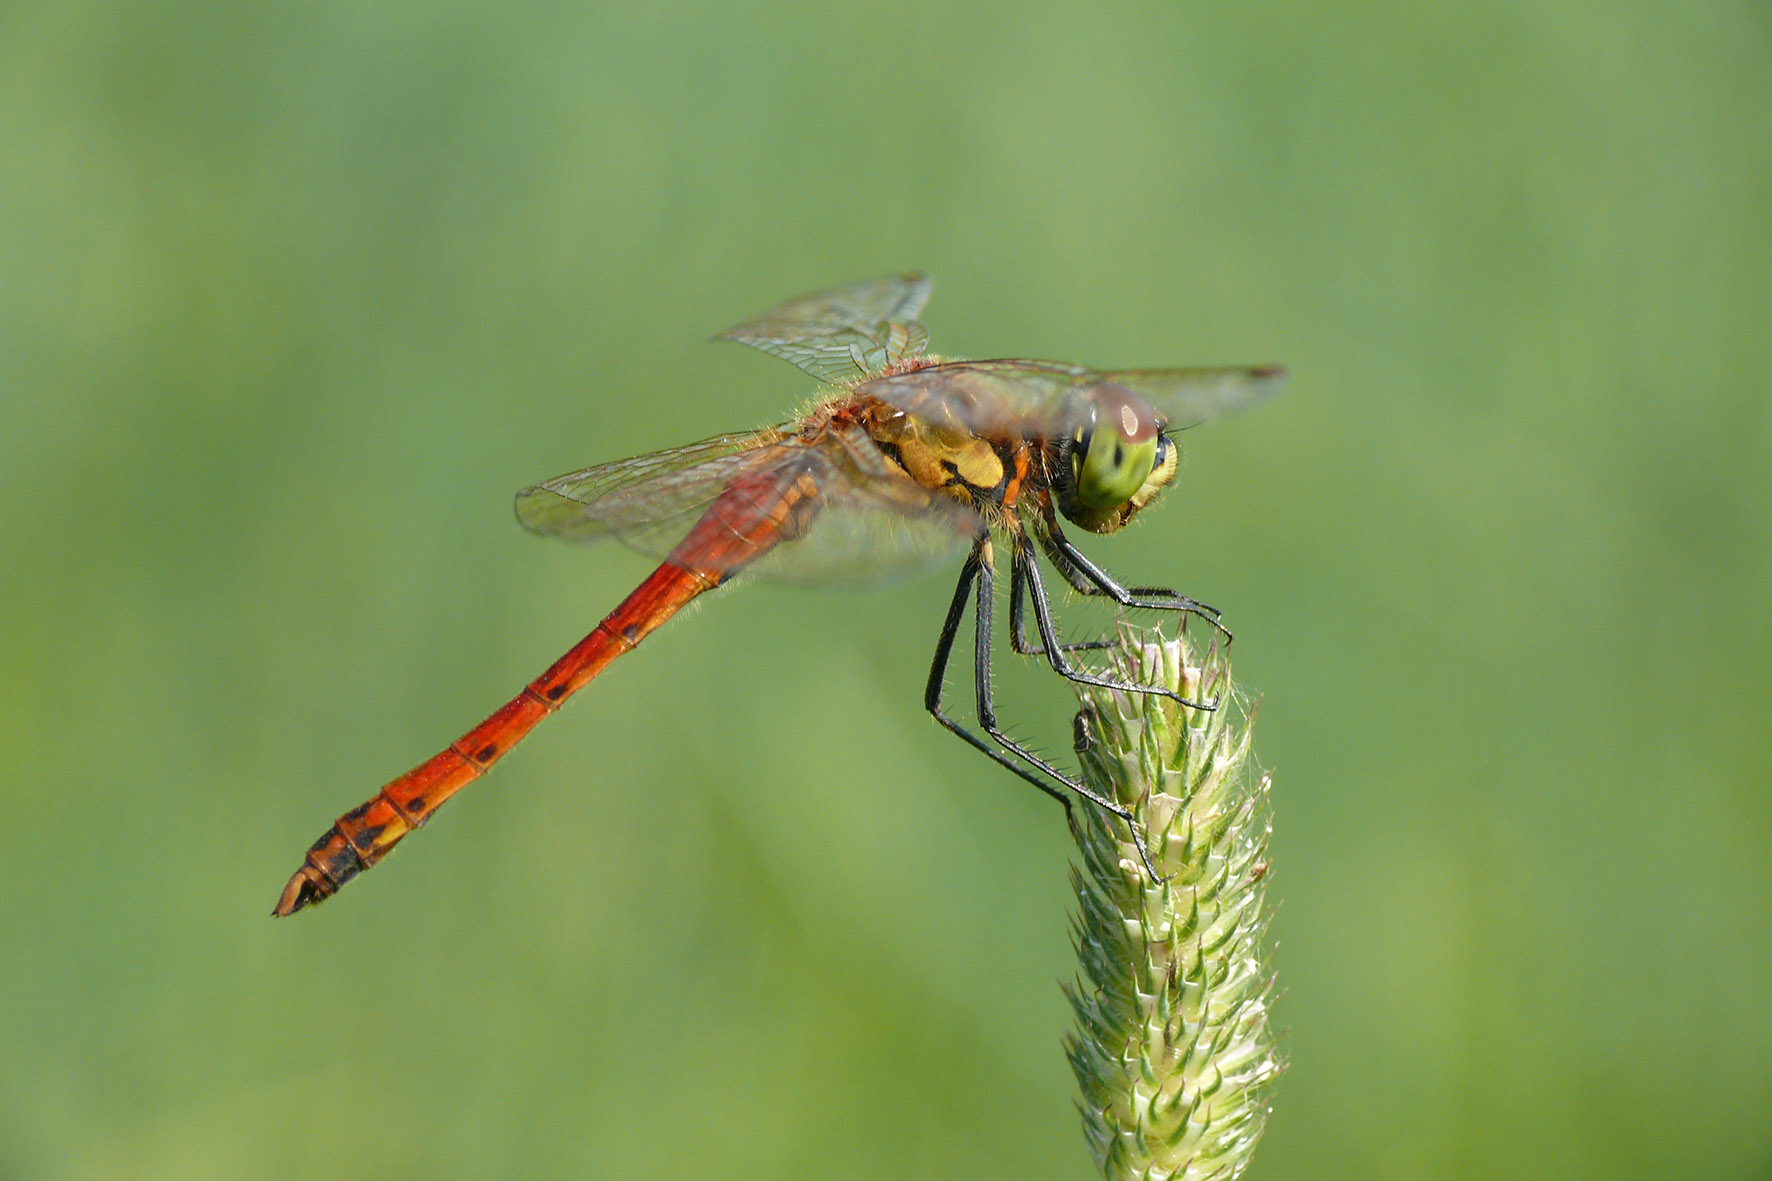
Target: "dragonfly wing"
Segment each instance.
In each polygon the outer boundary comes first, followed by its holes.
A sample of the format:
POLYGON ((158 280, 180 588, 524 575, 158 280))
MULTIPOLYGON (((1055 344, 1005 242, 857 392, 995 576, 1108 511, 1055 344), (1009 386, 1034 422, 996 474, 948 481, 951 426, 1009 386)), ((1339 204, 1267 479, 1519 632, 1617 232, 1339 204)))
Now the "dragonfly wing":
POLYGON ((1120 385, 1140 396, 1163 416, 1169 431, 1187 429, 1244 410, 1276 394, 1284 386, 1285 371, 1277 366, 1103 371, 1094 375, 1094 380, 1120 385))
POLYGON ((787 582, 862 583, 918 567, 963 545, 980 525, 975 514, 952 498, 925 490, 887 460, 863 431, 827 432, 809 441, 780 428, 744 435, 724 435, 685 447, 589 468, 524 489, 516 497, 517 519, 532 532, 581 542, 612 538, 653 557, 669 558, 714 503, 737 483, 754 490, 760 507, 809 477, 817 492, 804 533, 785 540, 744 569, 760 578, 787 582))
POLYGON ((1064 430, 1072 391, 1087 383, 1093 372, 1085 368, 1057 363, 1015 359, 1011 360, 944 362, 865 382, 855 392, 879 399, 924 420, 991 437, 1016 436, 1027 438, 1053 437, 1064 430))
POLYGON ((975 538, 984 525, 978 514, 951 496, 922 487, 886 458, 864 431, 832 432, 811 448, 818 459, 808 469, 820 488, 818 512, 803 536, 777 546, 746 571, 765 580, 800 584, 859 585, 909 573, 957 553, 975 538))
POLYGON ((771 449, 792 435, 783 427, 754 432, 722 435, 689 445, 594 466, 548 480, 516 493, 515 510, 519 523, 532 532, 571 541, 626 540, 624 535, 653 522, 686 517, 691 524, 733 477, 771 462, 771 449))
POLYGON ((810 293, 786 302, 719 335, 716 339, 737 341, 783 359, 830 385, 846 385, 875 375, 891 363, 918 356, 927 348, 928 331, 916 318, 929 295, 930 281, 926 276, 912 272, 810 293))
POLYGON ((1055 438, 1077 427, 1073 420, 1089 403, 1077 396, 1098 385, 1118 385, 1139 395, 1158 411, 1170 431, 1190 428, 1253 404, 1279 390, 1285 374, 1277 367, 1244 367, 1099 371, 1062 363, 1015 359, 945 362, 865 382, 856 391, 880 399, 927 421, 949 423, 959 428, 992 437, 1055 438))

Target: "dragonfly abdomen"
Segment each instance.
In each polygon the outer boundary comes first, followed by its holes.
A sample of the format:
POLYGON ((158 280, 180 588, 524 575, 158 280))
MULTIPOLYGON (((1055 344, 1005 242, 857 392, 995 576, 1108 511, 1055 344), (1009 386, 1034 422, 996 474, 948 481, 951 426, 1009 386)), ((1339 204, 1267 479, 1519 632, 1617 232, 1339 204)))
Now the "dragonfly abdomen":
POLYGON ((489 717, 428 760, 383 786, 375 796, 345 814, 308 850, 303 867, 291 877, 273 913, 282 917, 328 897, 354 876, 373 866, 407 835, 423 825, 437 807, 479 777, 569 697, 695 597, 718 584, 707 575, 666 562, 581 641, 489 717))
POLYGON ((494 713, 428 760, 383 786, 375 796, 343 815, 308 851, 303 866, 290 878, 272 914, 282 917, 331 896, 348 880, 374 865, 454 794, 475 780, 566 700, 696 597, 718 586, 730 574, 769 550, 816 508, 809 495, 816 490, 803 473, 793 473, 764 497, 755 483, 738 482, 710 505, 682 545, 581 641, 494 713))

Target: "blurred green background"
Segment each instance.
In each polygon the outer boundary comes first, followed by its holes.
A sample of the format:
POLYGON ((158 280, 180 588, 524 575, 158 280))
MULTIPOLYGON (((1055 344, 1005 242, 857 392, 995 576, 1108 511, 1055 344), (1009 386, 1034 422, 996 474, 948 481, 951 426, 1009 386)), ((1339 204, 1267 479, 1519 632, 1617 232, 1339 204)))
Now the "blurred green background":
MULTIPOLYGON (((314 914, 268 919, 279 886, 329 820, 481 717, 587 630, 649 567, 634 554, 538 542, 511 522, 511 491, 561 470, 781 418, 812 391, 800 374, 708 336, 800 290, 916 266, 935 274, 935 349, 1125 365, 1284 361, 1295 375, 1285 399, 1191 437, 1181 484, 1141 527, 1088 548, 1126 578, 1170 582, 1227 609, 1242 681, 1265 695, 1258 745, 1277 776, 1274 888, 1286 1074, 1252 1178, 1772 1177, 1772 622, 1772 20, 1764 4, 951 5, 164 4, 73 1, 0 5, 0 846, 0 1177, 1088 1177, 1064 1057, 1068 838, 1056 807, 943 735, 920 710, 921 681, 953 571, 854 593, 745 588, 666 628, 379 872, 314 914)), ((1026 691, 1025 733, 1063 750, 1069 696, 1049 679, 1026 691)))

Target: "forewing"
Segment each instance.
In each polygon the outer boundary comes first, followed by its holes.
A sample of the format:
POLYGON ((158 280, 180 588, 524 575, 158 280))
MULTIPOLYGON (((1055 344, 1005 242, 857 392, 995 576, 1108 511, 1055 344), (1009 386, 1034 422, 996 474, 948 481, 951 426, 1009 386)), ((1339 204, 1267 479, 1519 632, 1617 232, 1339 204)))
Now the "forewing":
POLYGON ((1065 429, 1071 391, 1090 380, 1093 372, 1083 367, 1031 360, 948 361, 864 382, 855 391, 888 403, 924 420, 995 438, 1009 436, 1040 438, 1053 436, 1065 429))
POLYGON ((1072 396, 1100 384, 1117 384, 1143 397, 1164 419, 1167 430, 1187 429, 1256 403, 1280 389, 1285 373, 1276 367, 1243 367, 1102 371, 1056 362, 1009 359, 1001 360, 945 362, 865 382, 855 389, 931 422, 946 423, 990 437, 1055 438, 1078 426, 1072 420, 1089 402, 1072 396))
POLYGON ((1167 430, 1176 431, 1203 424, 1253 406, 1278 392, 1284 386, 1285 370, 1275 366, 1103 371, 1094 374, 1092 380, 1120 385, 1139 395, 1164 417, 1167 430))
POLYGON ((717 339, 737 341, 788 361, 827 384, 846 385, 877 374, 889 364, 921 355, 927 345, 928 331, 916 318, 929 295, 930 280, 923 275, 911 272, 802 295, 720 334, 717 339))

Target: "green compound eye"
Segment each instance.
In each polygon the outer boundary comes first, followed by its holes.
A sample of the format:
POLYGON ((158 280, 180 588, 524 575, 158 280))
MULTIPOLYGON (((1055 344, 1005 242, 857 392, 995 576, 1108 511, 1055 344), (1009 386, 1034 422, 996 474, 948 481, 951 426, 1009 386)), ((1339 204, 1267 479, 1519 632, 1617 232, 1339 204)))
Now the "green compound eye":
POLYGON ((1128 503, 1141 490, 1156 464, 1161 436, 1153 412, 1127 391, 1115 386, 1102 386, 1093 393, 1090 428, 1078 435, 1072 454, 1072 472, 1076 502, 1089 509, 1111 509, 1128 503))

